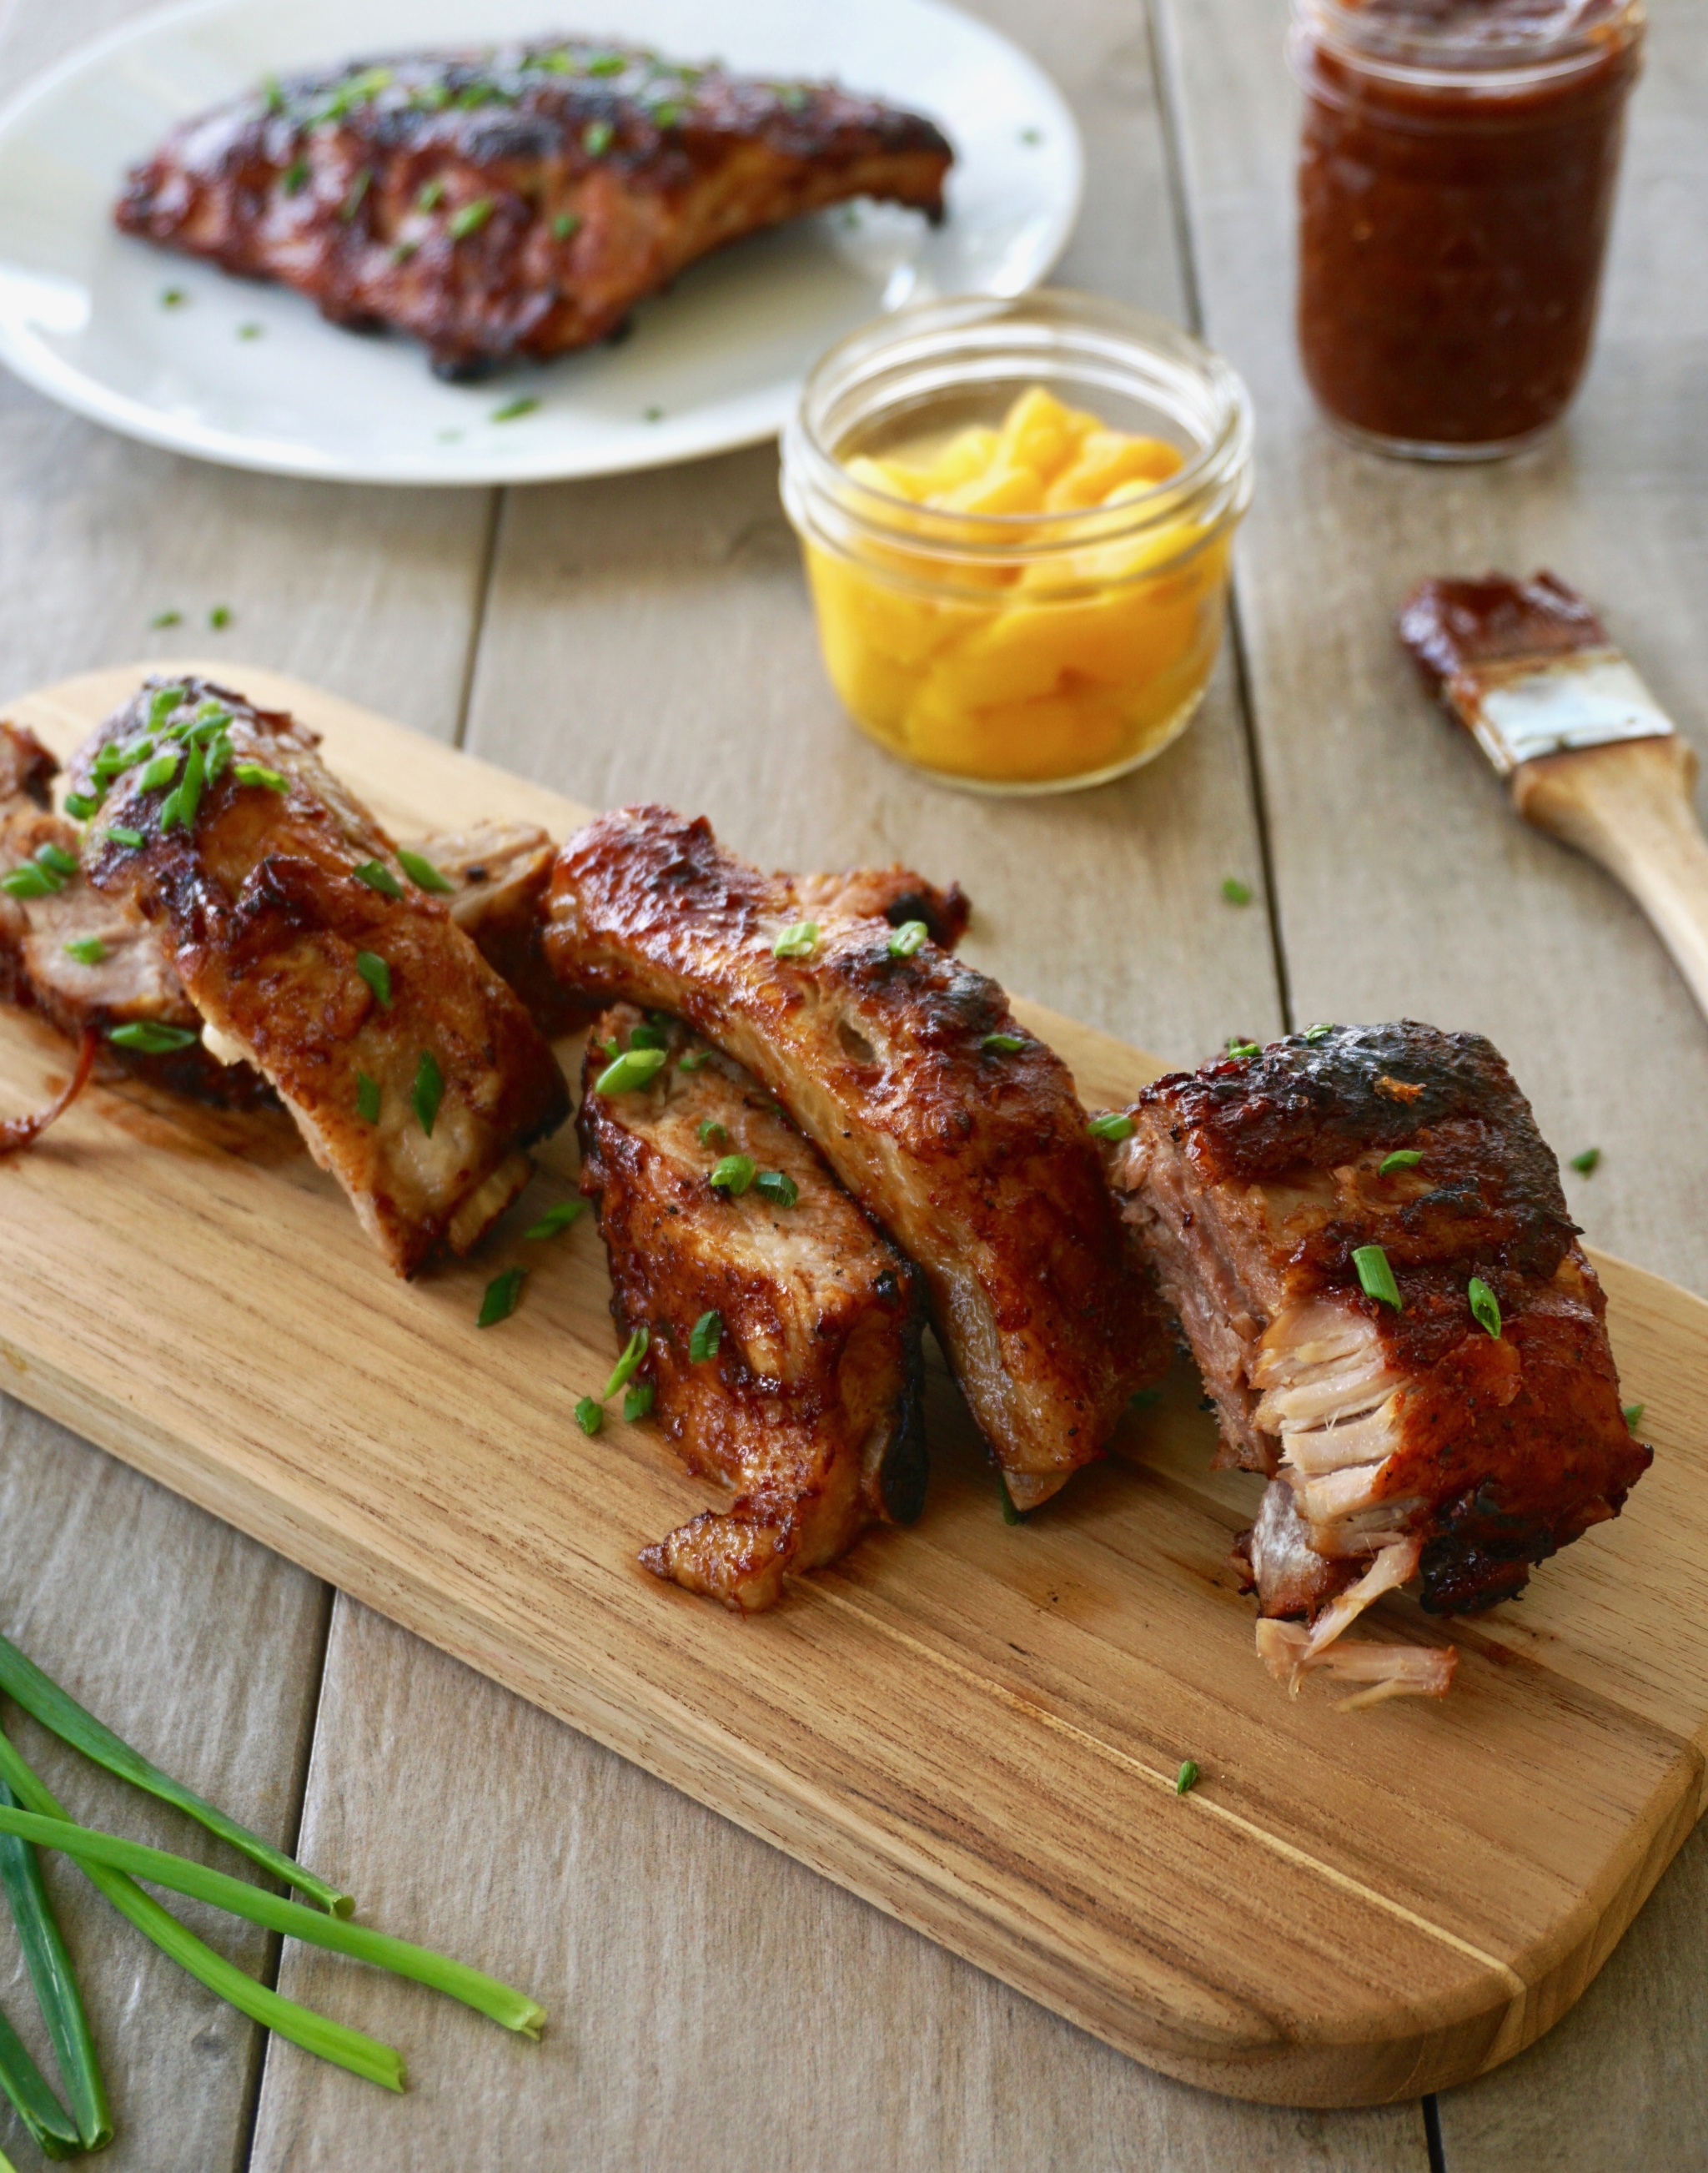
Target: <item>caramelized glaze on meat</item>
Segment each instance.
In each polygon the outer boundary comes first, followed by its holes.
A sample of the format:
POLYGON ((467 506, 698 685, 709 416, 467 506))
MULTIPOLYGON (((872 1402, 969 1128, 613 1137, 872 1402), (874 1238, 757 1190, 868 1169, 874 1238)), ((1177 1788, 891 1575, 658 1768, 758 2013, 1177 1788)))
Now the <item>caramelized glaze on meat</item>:
POLYGON ((595 1202, 613 1276, 612 1311, 622 1335, 645 1325, 652 1339, 640 1374, 655 1388, 655 1413, 692 1473, 718 1480, 741 1496, 727 1512, 706 1512, 643 1553, 654 1572, 748 1613, 773 1604, 785 1574, 835 1560, 873 1521, 911 1522, 922 1505, 926 1469, 919 1406, 923 1307, 917 1274, 867 1220, 753 1076, 676 1023, 643 1036, 668 1047, 666 1064, 643 1089, 606 1096, 595 1091, 612 1044, 628 1049, 643 1015, 622 1005, 601 1017, 589 1042, 580 1115, 583 1189, 595 1202), (709 1182, 723 1157, 746 1155, 761 1179, 735 1196, 709 1182), (695 1363, 690 1348, 694 1324, 709 1312, 722 1324, 716 1355, 695 1363), (780 1200, 766 1177, 788 1178, 796 1197, 780 1200))
POLYGON ((763 1081, 843 1183, 925 1275, 935 1327, 1019 1507, 1034 1507, 1101 1450, 1132 1393, 1167 1369, 1171 1342, 1147 1278, 1124 1241, 1070 1075, 1056 1055, 1017 1025, 999 987, 929 942, 910 957, 894 956, 887 920, 817 905, 810 956, 779 957, 774 947, 822 889, 762 873, 720 849, 708 824, 646 806, 601 817, 565 845, 554 871, 548 903, 547 955, 566 984, 674 1011, 763 1081))
POLYGON ((1377 1589, 1420 1571, 1425 1608, 1468 1612, 1513 1595, 1535 1564, 1618 1510, 1651 1454, 1629 1435, 1603 1322, 1604 1299, 1567 1215, 1555 1163, 1503 1060, 1483 1038, 1406 1023, 1319 1030, 1153 1084, 1131 1111, 1134 1135, 1109 1151, 1113 1178, 1220 1408, 1227 1459, 1278 1476, 1247 1551, 1266 1615, 1311 1615, 1377 1580, 1377 1589), (1366 1292, 1353 1254, 1378 1246, 1394 1275, 1399 1311, 1366 1292), (1499 1302, 1498 1337, 1473 1313, 1469 1286, 1476 1276, 1499 1302), (1383 1172, 1396 1150, 1420 1159, 1383 1172))
POLYGON ((335 322, 397 326, 424 342, 441 373, 463 375, 515 356, 547 357, 586 346, 620 328, 636 304, 720 245, 859 195, 894 202, 940 218, 951 148, 929 121, 827 85, 762 81, 574 39, 552 39, 494 48, 402 56, 293 77, 180 124, 154 155, 134 170, 115 213, 121 230, 208 258, 235 273, 278 279, 305 293, 335 322))
POLYGON ((216 1052, 251 1063, 278 1092, 315 1157, 343 1186, 359 1218, 400 1274, 412 1274, 441 1242, 466 1251, 527 1180, 525 1147, 568 1116, 568 1089, 554 1057, 517 1000, 435 898, 415 888, 397 862, 389 838, 320 762, 316 736, 285 714, 256 709, 232 691, 196 682, 147 687, 105 725, 78 758, 78 789, 100 791, 102 748, 184 755, 173 780, 151 785, 147 762, 133 759, 112 779, 84 844, 84 867, 97 890, 136 907, 164 931, 179 979, 216 1052), (168 828, 166 800, 191 772, 198 734, 203 758, 217 766, 188 817, 168 828))

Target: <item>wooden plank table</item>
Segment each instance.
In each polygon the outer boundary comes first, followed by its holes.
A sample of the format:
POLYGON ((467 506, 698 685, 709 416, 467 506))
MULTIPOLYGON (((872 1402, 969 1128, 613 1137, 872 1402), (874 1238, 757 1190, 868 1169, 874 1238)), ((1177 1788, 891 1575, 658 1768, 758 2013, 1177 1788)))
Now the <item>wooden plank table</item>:
MULTIPOLYGON (((1699 613, 1708 450, 1696 394, 1708 357, 1708 152, 1700 124, 1708 46, 1701 12, 1662 11, 1638 100, 1600 356, 1568 431, 1519 464, 1433 475, 1348 452, 1312 416, 1292 359, 1289 169, 1295 118, 1275 0, 983 1, 1053 72, 1079 111, 1091 161, 1086 213, 1061 277, 1203 325, 1252 384, 1260 423, 1259 491, 1239 554, 1242 680, 1231 658, 1194 731, 1150 772, 1077 800, 990 802, 922 786, 847 731, 822 682, 769 449, 640 478, 506 493, 384 493, 287 483, 195 466, 102 434, 0 380, 0 654, 16 687, 197 639, 294 671, 593 801, 654 795, 703 810, 754 857, 809 865, 897 856, 969 882, 980 908, 971 953, 1014 987, 1183 1061, 1301 1017, 1415 1013, 1490 1030, 1507 1049, 1557 1144, 1606 1150, 1573 1204, 1594 1237, 1698 1289, 1708 1289, 1708 1163, 1693 1147, 1707 1033, 1645 928, 1599 876, 1511 822, 1478 756, 1431 717, 1395 657, 1387 623, 1397 594, 1425 569, 1550 562, 1592 590, 1684 728, 1701 732, 1708 640, 1699 613), (1269 910, 1222 903, 1226 875, 1252 882, 1269 910)), ((416 2088, 400 2103, 256 2034, 121 1929, 73 1876, 50 1868, 92 1996, 121 2129, 114 2168, 533 2165, 1027 2167, 1629 2168, 1708 2164, 1695 2116, 1708 2093, 1708 1841, 1691 1841, 1581 2008, 1528 2055, 1435 2106, 1296 2115, 1208 2097, 1145 2071, 2 1397, 0 1500, 13 1535, 0 1626, 173 1771, 352 1884, 377 1920, 529 1983, 554 2016, 536 2048, 411 1988, 224 1929, 228 1952, 408 2050, 416 2088)), ((0 80, 12 83, 141 7, 133 0, 0 0, 0 80)), ((198 1830, 57 1761, 23 1733, 79 1811, 194 1853, 198 1830)), ((0 1965, 0 2006, 30 2019, 11 1963, 0 1965)))

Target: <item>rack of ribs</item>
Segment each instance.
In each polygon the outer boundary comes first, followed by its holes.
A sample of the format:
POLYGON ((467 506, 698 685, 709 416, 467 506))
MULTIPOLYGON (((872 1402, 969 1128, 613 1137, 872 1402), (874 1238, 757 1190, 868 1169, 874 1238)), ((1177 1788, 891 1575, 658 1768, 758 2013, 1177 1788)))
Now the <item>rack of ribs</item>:
POLYGON ((214 261, 230 272, 282 281, 309 296, 331 321, 355 327, 392 326, 424 342, 440 375, 471 376, 515 357, 549 358, 618 332, 638 301, 725 243, 859 196, 893 202, 940 220, 951 148, 929 120, 827 84, 768 81, 670 62, 642 50, 556 37, 494 47, 407 55, 285 78, 180 125, 131 175, 114 215, 121 231, 214 261))
POLYGON ((612 1268, 613 1316, 624 1337, 644 1327, 649 1337, 638 1378, 654 1391, 655 1413, 693 1475, 713 1478, 740 1495, 727 1512, 705 1512, 643 1552, 654 1572, 747 1614, 773 1604, 785 1574, 833 1561, 873 1522, 911 1523, 922 1507, 926 1470, 920 1406, 923 1301, 917 1273, 869 1221, 753 1076, 677 1022, 621 1004, 601 1016, 589 1041, 579 1118, 583 1191, 594 1200, 612 1268), (618 1092, 601 1092, 598 1083, 619 1051, 660 1051, 652 1075, 618 1092))
POLYGON ((315 736, 285 713, 259 710, 234 692, 202 682, 150 682, 84 745, 72 771, 78 805, 94 809, 81 844, 87 882, 112 909, 137 914, 157 930, 205 1044, 220 1060, 245 1062, 277 1092, 317 1162, 340 1182, 360 1220, 398 1274, 412 1275, 441 1243, 466 1252, 527 1182, 526 1146, 556 1129, 568 1114, 567 1085, 547 1042, 436 893, 414 882, 384 831, 324 767, 315 736))
POLYGON ((1619 1510, 1652 1454, 1627 1428, 1603 1319, 1606 1302, 1565 1211, 1557 1166, 1503 1060, 1482 1037, 1404 1022, 1319 1028, 1153 1083, 1130 1111, 1133 1135, 1107 1150, 1112 1181, 1194 1353, 1220 1415, 1220 1460, 1270 1475, 1257 1523, 1241 1545, 1261 1605, 1258 1652, 1290 1686, 1319 1665, 1370 1685, 1353 1702, 1448 1688, 1455 1650, 1335 1642, 1375 1597, 1420 1573, 1422 1607, 1434 1614, 1471 1614, 1517 1593, 1536 1564, 1619 1510))
POLYGON ((646 806, 600 817, 561 850, 547 898, 547 955, 566 986, 676 1014, 764 1084, 865 1211, 924 1274, 935 1329, 1020 1510, 1033 1508, 1102 1450, 1131 1395, 1167 1370, 1172 1340, 1143 1266, 1122 1228, 1067 1068, 1015 1021, 1001 990, 930 939, 906 942, 856 879, 767 876, 721 849, 706 822, 646 806))

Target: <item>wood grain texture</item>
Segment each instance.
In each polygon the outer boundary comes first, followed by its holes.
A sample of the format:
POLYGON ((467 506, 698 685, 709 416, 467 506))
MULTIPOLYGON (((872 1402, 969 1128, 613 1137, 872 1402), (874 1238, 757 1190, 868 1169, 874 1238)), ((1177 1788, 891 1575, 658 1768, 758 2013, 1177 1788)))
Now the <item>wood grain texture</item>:
MULTIPOLYGON (((1121 2048, 1183 2078, 1270 2102, 1349 2104, 1405 2097, 1506 2059, 1566 2011, 1699 1815, 1708 1730, 1708 1636, 1677 1621, 1678 1596, 1700 1584, 1708 1533, 1695 1511, 1708 1461, 1693 1424, 1708 1382, 1708 1308, 1653 1277, 1608 1263, 1614 1338, 1663 1455, 1619 1523, 1570 1550, 1517 1610, 1462 1630, 1459 1685, 1441 1707, 1387 1707, 1375 1726, 1278 1693, 1251 1655, 1251 1617, 1226 1549, 1256 1500, 1208 1473, 1209 1432, 1187 1375, 1042 1518, 1012 1534, 996 1515, 989 1471, 946 1380, 933 1394, 934 1501, 918 1530, 878 1534, 758 1622, 736 1625, 637 1571, 635 1545, 688 1514, 697 1498, 649 1431, 614 1423, 590 1442, 571 1415, 615 1348, 591 1232, 528 1253, 513 1234, 548 1194, 538 1189, 485 1255, 407 1286, 385 1275, 332 1186, 304 1164, 214 1141, 188 1117, 95 1089, 35 1151, 0 1169, 0 1344, 20 1362, 19 1392, 284 1552, 1121 2048), (498 1335, 472 1327, 484 1279, 515 1257, 534 1259, 526 1306, 498 1335), (1206 1778, 1183 1800, 1172 1777, 1189 1754, 1206 1778), (143 1247, 164 1271, 138 1281, 143 1247)), ((561 833, 579 811, 299 686, 246 670, 251 693, 291 707, 326 734, 328 761, 396 828, 526 812, 561 833)), ((1155 1066, 1120 1044, 1032 1005, 1021 1012, 1063 1050, 1091 1102, 1125 1099, 1155 1066)), ((15 703, 11 711, 62 748, 122 689, 108 673, 15 703)), ((17 1016, 0 1022, 0 1081, 26 1104, 64 1052, 17 1016)))
MULTIPOLYGON (((0 1398, 0 1521, 7 1537, 0 1627, 73 1694, 155 1761, 277 1844, 289 1847, 296 1825, 330 1597, 314 1577, 8 1398, 0 1398)), ((118 2138, 100 2162, 116 2173, 234 2173, 240 2167, 265 2034, 187 1977, 124 1922, 63 1858, 44 1856, 44 1870, 80 1976, 109 2088, 118 2138)), ((76 1817, 249 1876, 245 1862, 183 1815, 106 1776, 14 1712, 7 1723, 24 1753, 76 1817)), ((172 1899, 174 1912, 240 1966, 259 1972, 270 1964, 268 1934, 194 1903, 172 1899)), ((51 2056, 8 1922, 0 1949, 0 2004, 52 2076, 51 2056)), ((38 2160, 8 2107, 0 2121, 0 2144, 24 2168, 38 2160)))
POLYGON ((359 1605, 341 1600, 331 1642, 303 1844, 310 1854, 347 1870, 385 1922, 525 1982, 550 2009, 547 2034, 532 2047, 394 1980, 352 1976, 307 1949, 287 1949, 281 1987, 363 2023, 415 2052, 410 2097, 391 2101, 276 2040, 270 2046, 253 2157, 256 2173, 407 2164, 412 2173, 466 2173, 468 2167, 574 2167, 585 2173, 671 2165, 816 2173, 931 2168, 934 2173, 1131 2172, 1222 2173, 1233 2165, 1280 2173, 1421 2173, 1427 2160, 1419 2108, 1283 2114, 1195 2091, 1143 2068, 359 1605), (349 1746, 387 1745, 385 1755, 350 1760, 349 1746))

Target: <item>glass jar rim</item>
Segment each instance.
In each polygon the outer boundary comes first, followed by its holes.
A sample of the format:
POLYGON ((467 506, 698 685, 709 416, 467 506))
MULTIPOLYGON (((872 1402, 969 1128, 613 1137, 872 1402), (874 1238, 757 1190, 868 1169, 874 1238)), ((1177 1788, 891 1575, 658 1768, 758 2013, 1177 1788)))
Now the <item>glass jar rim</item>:
POLYGON ((1587 71, 1637 40, 1646 27, 1645 0, 1557 0, 1548 13, 1508 21, 1509 36, 1497 19, 1465 15, 1438 24, 1404 13, 1384 13, 1361 0, 1292 0, 1293 28, 1359 69, 1414 88, 1510 92, 1587 71))
POLYGON ((1066 288, 1043 288, 1016 297, 962 296, 913 303, 845 337, 823 355, 809 375, 783 442, 784 494, 798 527, 814 528, 806 500, 829 499, 852 525, 882 542, 904 546, 910 554, 962 564, 1068 556, 1090 545, 1123 542, 1178 520, 1195 504, 1224 500, 1228 514, 1242 512, 1248 490, 1253 426, 1250 397, 1237 372, 1208 347, 1168 321, 1123 304, 1066 288), (1132 394, 1144 369, 1196 386, 1205 411, 1206 428, 1195 431, 1181 421, 1195 445, 1178 471, 1113 505, 1014 513, 965 512, 928 506, 851 475, 838 450, 849 433, 828 429, 841 396, 912 358, 929 391, 1022 376, 1034 353, 1041 377, 1072 358, 1077 340, 1096 382, 1132 394), (932 364, 932 358, 970 341, 978 345, 984 367, 965 376, 932 364), (1028 350, 1028 329, 1046 339, 1028 350), (1129 377, 1119 379, 1123 355, 1129 377))

